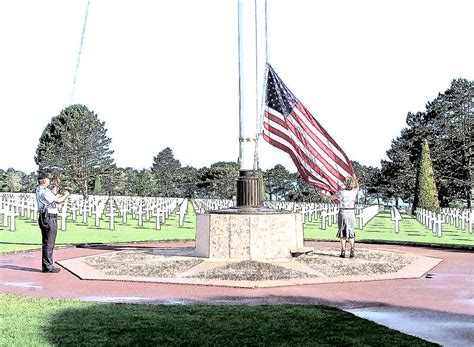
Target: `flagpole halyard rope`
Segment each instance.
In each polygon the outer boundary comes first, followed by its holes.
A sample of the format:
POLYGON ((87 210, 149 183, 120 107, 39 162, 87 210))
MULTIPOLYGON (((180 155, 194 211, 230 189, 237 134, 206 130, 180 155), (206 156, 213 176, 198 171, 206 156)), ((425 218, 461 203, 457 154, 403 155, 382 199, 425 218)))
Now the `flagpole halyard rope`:
MULTIPOLYGON (((240 28, 238 31, 238 62, 237 69, 239 85, 239 93, 240 95, 241 82, 242 84, 240 73, 241 60, 240 55, 240 41, 241 43, 240 28)), ((240 109, 242 106, 240 102, 240 96, 239 98, 239 142, 241 142, 241 139, 240 134, 242 134, 242 126, 240 118, 240 109)), ((242 147, 239 143, 239 149, 238 164, 239 168, 241 166, 242 158, 242 147)), ((237 14, 238 27, 240 27, 240 6, 238 0, 237 2, 237 8, 238 16, 237 14)))
POLYGON ((70 99, 70 104, 74 103, 73 102, 74 95, 77 78, 80 62, 81 55, 83 47, 84 40, 87 22, 90 4, 90 0, 88 0, 85 14, 83 27, 81 37, 79 50, 77 60, 76 67, 73 80, 72 89, 70 99))
MULTIPOLYGON (((259 45, 258 38, 259 40, 258 31, 258 18, 257 1, 259 0, 254 0, 254 8, 255 10, 254 21, 255 33, 254 31, 255 39, 255 67, 256 65, 255 74, 255 94, 256 98, 255 102, 255 106, 257 114, 258 115, 259 109, 258 94, 259 96, 258 89, 259 59, 259 53, 258 49, 259 45)), ((259 165, 258 154, 258 150, 257 141, 255 141, 254 151, 254 155, 253 170, 257 170, 259 165)), ((257 132, 255 135, 255 139, 259 138, 258 137, 258 116, 257 117, 257 122, 256 126, 257 132)))
MULTIPOLYGON (((264 0, 264 33, 265 55, 265 66, 264 77, 262 83, 262 98, 260 101, 260 108, 258 111, 257 124, 256 128, 257 132, 256 137, 255 153, 255 157, 256 169, 260 168, 259 167, 258 148, 259 140, 262 136, 264 117, 265 108, 266 90, 266 85, 268 73, 268 23, 267 0, 264 0)), ((257 68, 256 84, 258 89, 258 75, 260 72, 257 68)), ((258 50, 256 50, 257 53, 256 62, 258 65, 258 50)), ((258 103, 258 96, 259 94, 257 89, 257 105, 258 103)), ((258 26, 254 26, 256 31, 258 26)), ((254 34, 257 35, 257 32, 254 34)))

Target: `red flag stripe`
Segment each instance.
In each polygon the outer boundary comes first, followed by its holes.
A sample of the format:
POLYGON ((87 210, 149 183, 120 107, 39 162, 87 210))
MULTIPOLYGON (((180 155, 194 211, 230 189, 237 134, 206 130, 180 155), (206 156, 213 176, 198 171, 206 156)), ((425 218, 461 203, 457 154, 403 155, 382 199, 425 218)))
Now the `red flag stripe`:
POLYGON ((268 136, 274 139, 278 139, 277 141, 281 143, 286 147, 293 148, 292 152, 296 155, 300 164, 303 165, 310 174, 313 179, 321 181, 330 186, 334 189, 339 189, 342 183, 337 180, 334 180, 318 166, 314 165, 314 162, 298 147, 294 141, 290 136, 275 128, 265 123, 264 127, 268 132, 268 136))
POLYGON ((334 188, 333 188, 326 184, 318 180, 309 177, 307 172, 296 157, 292 149, 288 147, 273 139, 264 133, 263 136, 266 141, 272 145, 284 151, 289 154, 301 175, 305 181, 311 181, 312 185, 318 188, 331 192, 335 192, 334 188))
MULTIPOLYGON (((286 147, 293 148, 292 152, 299 158, 298 160, 301 164, 310 166, 310 168, 306 168, 310 173, 312 170, 311 176, 317 179, 325 179, 326 175, 319 167, 313 167, 312 162, 306 154, 300 150, 300 149, 289 135, 274 127, 273 127, 267 123, 264 123, 264 127, 268 132, 270 137, 275 134, 281 143, 281 139, 289 145, 282 144, 286 147)), ((337 183, 333 182, 333 185, 337 186, 337 183)))
POLYGON ((274 127, 267 123, 264 123, 264 128, 268 131, 271 138, 285 141, 289 145, 284 145, 285 147, 292 148, 299 161, 305 168, 310 174, 310 176, 316 180, 322 181, 335 190, 339 189, 342 185, 342 181, 332 178, 330 174, 324 171, 322 166, 315 165, 315 163, 305 152, 303 146, 298 146, 292 138, 286 133, 274 127))
POLYGON ((341 186, 345 176, 327 161, 332 159, 326 155, 326 158, 309 143, 302 133, 296 129, 293 124, 288 120, 292 117, 288 116, 285 123, 277 117, 282 115, 277 112, 269 108, 265 116, 274 121, 283 128, 277 135, 281 136, 282 132, 293 138, 294 137, 299 140, 297 145, 294 141, 293 144, 298 147, 309 152, 307 156, 308 160, 305 160, 314 168, 321 168, 318 172, 321 176, 331 175, 332 179, 331 185, 337 187, 341 186), (316 162, 320 162, 322 165, 315 165, 316 162), (310 159, 310 154, 316 158, 310 159))
POLYGON ((288 123, 288 128, 293 135, 292 138, 295 137, 299 142, 294 141, 298 148, 308 152, 310 152, 306 154, 310 161, 309 164, 314 166, 314 163, 318 163, 322 164, 319 167, 328 175, 330 174, 335 180, 340 181, 344 181, 344 176, 339 173, 321 154, 316 151, 316 150, 302 133, 291 123, 290 118, 292 117, 287 117, 288 123))
POLYGON ((339 153, 338 158, 342 157, 346 160, 341 163, 348 168, 345 170, 351 175, 353 175, 353 170, 352 165, 349 159, 345 153, 342 149, 333 139, 327 132, 304 106, 299 102, 296 105, 297 108, 306 118, 323 136, 326 139, 337 149, 339 153))
MULTIPOLYGON (((332 166, 328 163, 334 162, 333 158, 334 156, 329 155, 321 150, 322 151, 318 151, 326 160, 326 166, 329 172, 332 172, 336 179, 344 180, 347 175, 351 174, 351 170, 346 170, 348 164, 343 163, 342 168, 345 172, 344 171, 341 177, 341 173, 336 169, 336 165, 332 166)), ((283 115, 277 111, 267 107, 267 110, 271 110, 270 113, 274 116, 270 119, 279 125, 286 130, 287 126, 287 122, 284 119, 283 115)), ((313 149, 319 148, 318 144, 314 144, 313 149)))
POLYGON ((300 138, 304 136, 304 141, 306 141, 305 146, 317 158, 326 169, 330 173, 339 180, 343 181, 345 176, 337 168, 338 163, 337 159, 339 159, 340 164, 344 164, 339 158, 335 159, 334 153, 330 151, 328 147, 323 143, 308 129, 306 124, 300 120, 296 113, 291 112, 291 116, 287 116, 287 121, 290 122, 289 128, 294 134, 300 138), (304 131, 298 130, 292 123, 292 121, 296 122, 304 131), (308 136, 314 141, 308 141, 308 136))
POLYGON ((303 106, 298 102, 292 114, 301 126, 304 127, 307 134, 311 137, 318 147, 322 149, 328 156, 348 174, 352 174, 352 169, 348 165, 349 160, 341 149, 327 133, 319 124, 315 119, 311 119, 311 114, 308 115, 304 110, 305 110, 303 106), (327 141, 330 146, 334 146, 336 149, 328 147, 328 145, 322 141, 323 139, 327 141))

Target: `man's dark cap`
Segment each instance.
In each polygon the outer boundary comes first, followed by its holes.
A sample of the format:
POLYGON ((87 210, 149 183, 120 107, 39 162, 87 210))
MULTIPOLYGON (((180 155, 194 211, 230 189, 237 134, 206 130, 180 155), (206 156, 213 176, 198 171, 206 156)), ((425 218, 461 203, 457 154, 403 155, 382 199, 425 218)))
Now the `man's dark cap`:
POLYGON ((51 174, 50 174, 46 172, 42 172, 44 173, 40 173, 38 176, 38 180, 41 180, 47 178, 51 179, 52 178, 51 174))

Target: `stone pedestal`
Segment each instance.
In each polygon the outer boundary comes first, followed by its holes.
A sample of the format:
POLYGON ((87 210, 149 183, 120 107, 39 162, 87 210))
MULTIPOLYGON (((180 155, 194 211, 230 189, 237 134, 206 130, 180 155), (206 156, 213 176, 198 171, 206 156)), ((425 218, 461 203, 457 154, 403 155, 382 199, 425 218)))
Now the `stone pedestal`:
POLYGON ((302 215, 298 213, 291 213, 273 210, 265 212, 260 209, 229 209, 225 211, 218 211, 201 214, 197 214, 196 227, 196 254, 205 258, 256 260, 282 259, 291 257, 290 250, 303 247, 303 232, 302 215))

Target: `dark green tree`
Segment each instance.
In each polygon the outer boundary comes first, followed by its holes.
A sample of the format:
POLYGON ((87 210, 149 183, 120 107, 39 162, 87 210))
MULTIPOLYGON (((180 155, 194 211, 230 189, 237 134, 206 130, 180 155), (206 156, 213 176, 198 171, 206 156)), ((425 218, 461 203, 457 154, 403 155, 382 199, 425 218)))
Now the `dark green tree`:
MULTIPOLYGON (((417 128, 406 128, 401 131, 401 136, 392 141, 392 146, 387 152, 387 156, 390 160, 381 160, 381 166, 380 175, 377 186, 382 196, 389 199, 395 198, 397 202, 399 198, 407 202, 412 202, 415 188, 416 170, 416 166, 419 156, 420 143, 418 139, 419 135, 416 132, 417 128)), ((411 115, 410 113, 407 118, 410 119, 411 115)))
POLYGON ((263 172, 263 174, 265 191, 268 195, 270 201, 277 200, 284 200, 288 194, 292 191, 294 187, 293 182, 293 178, 291 174, 283 165, 278 164, 273 167, 263 172))
POLYGON ((433 170, 431 162, 429 146, 427 140, 425 139, 422 144, 422 148, 417 170, 415 194, 413 206, 413 214, 417 207, 435 211, 439 211, 439 204, 433 170))
POLYGON ((435 177, 438 190, 438 195, 441 206, 448 206, 454 201, 465 201, 468 207, 471 207, 473 185, 472 164, 472 143, 473 133, 472 122, 474 118, 474 82, 463 79, 453 80, 450 88, 431 102, 426 105, 426 112, 408 113, 407 118, 407 128, 403 129, 400 136, 392 142, 392 146, 387 153, 389 160, 382 162, 381 183, 388 195, 398 193, 402 199, 408 202, 412 202, 414 198, 416 165, 419 157, 423 139, 427 139, 430 145, 433 170, 439 174, 435 177))
POLYGON ((137 196, 138 194, 137 185, 138 187, 138 172, 137 170, 130 167, 126 167, 128 168, 122 169, 122 176, 124 180, 124 194, 122 195, 133 196, 137 196))
POLYGON ((5 179, 6 189, 9 192, 21 192, 23 187, 22 184, 25 174, 21 171, 13 169, 14 168, 10 168, 6 171, 5 175, 5 179))
POLYGON ((363 165, 356 161, 352 161, 352 165, 354 169, 355 173, 358 178, 359 186, 364 200, 363 201, 364 204, 368 204, 372 197, 377 198, 379 204, 380 202, 380 190, 378 186, 379 169, 371 166, 367 166, 363 165))
POLYGON ((154 158, 153 163, 151 169, 152 173, 155 175, 157 187, 157 192, 158 196, 169 197, 175 197, 179 195, 178 183, 179 181, 179 171, 181 168, 181 164, 179 160, 175 159, 172 150, 168 147, 158 153, 154 158))
POLYGON ((93 191, 95 195, 100 195, 102 192, 102 185, 100 176, 97 176, 94 181, 94 189, 93 191))
POLYGON ((286 200, 290 201, 305 202, 321 202, 323 201, 320 194, 321 193, 320 189, 313 186, 305 181, 298 172, 291 174, 291 185, 289 185, 286 195, 286 200))
POLYGON ((210 168, 202 168, 199 172, 199 179, 198 188, 200 197, 227 199, 231 199, 236 196, 236 181, 239 175, 239 165, 235 162, 218 162, 211 165, 210 168))
POLYGON ((121 196, 122 195, 126 196, 130 196, 134 195, 135 189, 134 191, 134 186, 136 179, 137 172, 133 168, 129 167, 126 168, 119 168, 119 174, 118 178, 117 191, 119 191, 121 196))
POLYGON ((126 180, 125 176, 124 169, 118 168, 115 164, 111 164, 107 169, 101 177, 100 176, 101 190, 102 194, 113 195, 125 195, 126 187, 126 180))
POLYGON ((437 178, 441 205, 446 206, 453 200, 466 200, 468 207, 472 207, 473 191, 473 163, 472 158, 474 107, 474 82, 463 79, 453 80, 450 88, 444 93, 439 95, 434 101, 428 104, 426 117, 429 121, 428 126, 429 138, 434 168, 439 174, 437 178))
POLYGON ((199 178, 199 170, 191 166, 187 166, 181 168, 178 173, 178 180, 177 184, 179 192, 177 197, 182 197, 191 198, 195 197, 195 194, 197 190, 197 186, 199 178))
POLYGON ((37 177, 36 173, 32 172, 33 173, 23 175, 23 178, 21 183, 22 187, 22 192, 29 193, 35 192, 36 187, 38 184, 37 177))
POLYGON ((7 191, 6 174, 6 172, 2 169, 0 169, 0 192, 4 192, 7 191))
POLYGON ((150 170, 146 169, 141 169, 143 170, 138 171, 136 176, 135 191, 135 195, 146 197, 155 196, 157 187, 156 182, 156 178, 150 170))
POLYGON ((39 166, 39 171, 51 171, 62 176, 70 187, 86 196, 88 195, 90 183, 97 177, 105 176, 113 162, 112 156, 113 151, 108 148, 112 140, 106 136, 107 130, 104 122, 101 122, 96 114, 83 105, 76 104, 69 106, 60 112, 58 116, 52 118, 51 122, 45 128, 40 138, 36 154, 35 161, 39 166))
POLYGON ((361 193, 362 193, 359 197, 359 203, 368 204, 372 203, 373 201, 377 201, 377 204, 381 204, 381 198, 392 198, 395 196, 385 196, 383 187, 381 184, 381 171, 379 168, 370 166, 363 165, 356 161, 353 161, 352 163, 355 173, 358 178, 361 193))

